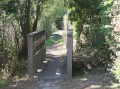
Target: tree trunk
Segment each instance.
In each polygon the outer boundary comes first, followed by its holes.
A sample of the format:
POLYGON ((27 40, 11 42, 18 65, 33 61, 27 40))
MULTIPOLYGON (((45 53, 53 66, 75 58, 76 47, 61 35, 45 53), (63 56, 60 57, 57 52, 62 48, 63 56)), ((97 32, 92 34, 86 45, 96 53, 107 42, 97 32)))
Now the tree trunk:
POLYGON ((31 4, 31 0, 26 0, 26 4, 25 15, 25 20, 26 18, 25 24, 25 29, 26 27, 25 31, 26 29, 26 34, 24 35, 27 35, 30 31, 30 10, 31 4))
POLYGON ((33 24, 33 31, 36 31, 37 29, 37 24, 39 19, 40 11, 40 0, 37 0, 36 11, 36 17, 33 24))
POLYGON ((19 57, 20 59, 18 60, 21 60, 21 58, 27 57, 27 53, 28 55, 27 50, 27 35, 30 31, 30 10, 31 4, 31 0, 26 0, 25 5, 25 15, 23 16, 26 16, 22 18, 20 24, 21 24, 22 32, 23 39, 21 53, 20 51, 19 57), (25 20, 24 21, 24 19, 25 19, 25 20))

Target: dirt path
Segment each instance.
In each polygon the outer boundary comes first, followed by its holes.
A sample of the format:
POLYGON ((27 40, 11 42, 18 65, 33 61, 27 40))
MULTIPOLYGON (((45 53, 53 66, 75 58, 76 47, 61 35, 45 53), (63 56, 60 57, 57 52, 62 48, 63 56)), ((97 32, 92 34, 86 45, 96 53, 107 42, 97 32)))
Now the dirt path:
POLYGON ((111 74, 105 72, 101 73, 98 73, 100 72, 94 74, 90 73, 80 76, 75 77, 71 79, 62 79, 56 80, 58 79, 53 80, 55 79, 49 80, 42 80, 38 78, 26 79, 24 79, 15 83, 12 84, 8 87, 0 88, 1 89, 120 89, 120 85, 118 88, 118 85, 114 84, 115 82, 114 83, 113 78, 111 74))
MULTIPOLYGON (((99 72, 94 74, 90 73, 80 76, 75 77, 71 79, 62 79, 56 80, 58 79, 46 80, 42 80, 38 78, 33 78, 29 79, 25 78, 21 80, 17 81, 17 82, 12 84, 7 87, 0 87, 0 89, 120 89, 120 85, 119 88, 117 84, 113 84, 115 83, 113 80, 113 79, 112 75, 106 72, 99 72)), ((57 56, 65 54, 66 50, 65 49, 65 45, 60 45, 62 46, 53 45, 55 46, 48 46, 47 49, 48 49, 47 53, 50 54, 50 53, 55 55, 57 56)))
POLYGON ((88 74, 81 76, 76 77, 72 79, 64 80, 60 79, 62 80, 44 80, 36 79, 22 80, 14 84, 9 86, 9 87, 4 88, 0 88, 1 89, 120 89, 120 85, 119 88, 117 84, 115 84, 113 85, 114 82, 111 76, 111 74, 107 73, 97 73, 95 74, 88 74))

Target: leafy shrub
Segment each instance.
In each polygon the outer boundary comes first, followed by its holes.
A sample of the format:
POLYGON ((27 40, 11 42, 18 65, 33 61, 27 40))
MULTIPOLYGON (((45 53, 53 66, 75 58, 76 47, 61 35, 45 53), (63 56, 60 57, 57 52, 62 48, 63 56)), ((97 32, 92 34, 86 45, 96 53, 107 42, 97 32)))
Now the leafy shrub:
POLYGON ((7 80, 0 78, 0 86, 7 86, 8 85, 10 81, 8 80, 7 80))
POLYGON ((74 1, 71 1, 69 7, 71 10, 69 15, 69 19, 73 22, 73 21, 76 22, 76 36, 77 44, 76 48, 80 56, 85 58, 84 59, 83 62, 84 62, 93 66, 94 67, 99 67, 104 66, 102 67, 107 67, 108 63, 112 62, 110 56, 113 54, 113 50, 110 49, 111 44, 110 43, 111 39, 112 41, 112 35, 111 35, 112 30, 109 28, 105 26, 109 25, 108 26, 110 25, 110 20, 111 20, 108 15, 109 15, 111 10, 110 9, 112 2, 111 0, 103 1, 96 0, 91 1, 87 0, 78 0, 74 1), (86 7, 86 3, 88 3, 87 5, 86 7), (81 50, 78 50, 79 49, 81 50))
POLYGON ((57 18, 55 22, 56 27, 58 30, 62 30, 63 28, 63 17, 61 18, 57 18))
POLYGON ((19 61, 16 61, 16 63, 14 63, 13 71, 12 72, 13 74, 11 75, 15 76, 16 76, 16 75, 21 77, 27 73, 27 65, 28 65, 27 61, 23 60, 19 61))
POLYGON ((117 78, 120 83, 120 55, 119 53, 116 59, 115 58, 111 71, 115 76, 116 80, 117 78))

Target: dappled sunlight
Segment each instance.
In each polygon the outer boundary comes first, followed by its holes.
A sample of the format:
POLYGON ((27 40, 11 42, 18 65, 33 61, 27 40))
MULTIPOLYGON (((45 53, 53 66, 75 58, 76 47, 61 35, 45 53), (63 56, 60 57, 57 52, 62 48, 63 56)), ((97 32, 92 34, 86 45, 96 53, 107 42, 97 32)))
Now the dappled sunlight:
POLYGON ((36 75, 32 77, 37 78, 40 77, 36 75))
POLYGON ((120 89, 120 0, 1 0, 0 3, 0 19, 1 17, 0 24, 0 89, 62 89, 120 89))
POLYGON ((64 39, 63 34, 65 31, 60 31, 62 30, 58 31, 52 34, 52 35, 49 37, 55 41, 55 42, 56 43, 51 46, 48 45, 46 48, 47 48, 47 55, 56 57, 60 57, 62 55, 66 54, 66 45, 62 45, 65 44, 64 40, 63 37, 64 39), (60 43, 62 44, 60 46, 59 42, 60 43), (61 41, 62 42, 60 42, 60 41, 61 41), (58 51, 59 50, 61 51, 58 51))
POLYGON ((111 79, 113 78, 111 74, 107 73, 97 73, 93 74, 87 73, 89 74, 85 74, 79 77, 75 77, 71 82, 70 84, 74 83, 73 84, 75 85, 72 85, 72 88, 74 89, 74 87, 78 86, 76 87, 79 87, 75 89, 78 89, 79 89, 80 86, 80 89, 119 89, 120 88, 113 88, 114 81, 111 79))
POLYGON ((66 54, 66 50, 67 52, 66 47, 67 46, 63 45, 61 46, 53 47, 55 46, 51 47, 47 47, 47 54, 50 55, 57 56, 55 57, 60 56, 66 54), (58 51, 59 50, 61 51, 58 51))
POLYGON ((89 79, 85 78, 82 78, 79 80, 83 81, 87 81, 89 79))
POLYGON ((90 85, 89 88, 84 88, 87 89, 100 89, 101 87, 101 85, 90 85))
POLYGON ((57 69, 56 71, 56 75, 60 76, 61 74, 61 69, 57 69))
POLYGON ((38 74, 39 73, 43 71, 42 69, 37 69, 38 74))
POLYGON ((46 43, 47 46, 55 46, 53 47, 57 46, 62 45, 64 44, 65 36, 64 38, 65 31, 61 30, 59 31, 57 31, 51 34, 49 38, 47 38, 46 43))
POLYGON ((42 62, 44 63, 44 64, 49 62, 47 60, 42 62))

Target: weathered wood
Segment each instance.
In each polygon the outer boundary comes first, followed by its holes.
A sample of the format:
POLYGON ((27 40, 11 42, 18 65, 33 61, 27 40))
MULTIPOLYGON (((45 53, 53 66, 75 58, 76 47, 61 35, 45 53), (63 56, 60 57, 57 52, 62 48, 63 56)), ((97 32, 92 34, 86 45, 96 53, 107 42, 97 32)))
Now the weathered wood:
POLYGON ((43 29, 39 31, 35 31, 33 32, 28 34, 28 36, 33 36, 43 31, 46 31, 43 29))
POLYGON ((67 74, 68 78, 72 78, 72 56, 73 52, 72 54, 73 50, 73 33, 72 29, 69 29, 68 33, 67 34, 67 74))
POLYGON ((28 65, 29 77, 32 77, 33 75, 33 37, 29 35, 28 36, 28 65))
POLYGON ((29 64, 28 69, 29 73, 29 77, 33 77, 34 75, 37 71, 37 69, 41 69, 44 59, 45 61, 46 56, 46 52, 45 39, 46 39, 45 34, 45 30, 40 30, 42 31, 36 31, 29 34, 28 35, 28 66, 29 64))
POLYGON ((46 46, 44 45, 34 56, 34 62, 33 60, 34 65, 33 63, 34 67, 33 65, 34 69, 34 73, 38 72, 37 71, 37 69, 41 69, 43 65, 43 61, 45 60, 46 56, 46 46))
POLYGON ((41 44, 44 40, 45 42, 46 36, 42 36, 42 37, 38 39, 38 40, 34 42, 33 46, 34 50, 39 44, 40 46, 40 42, 41 44))

